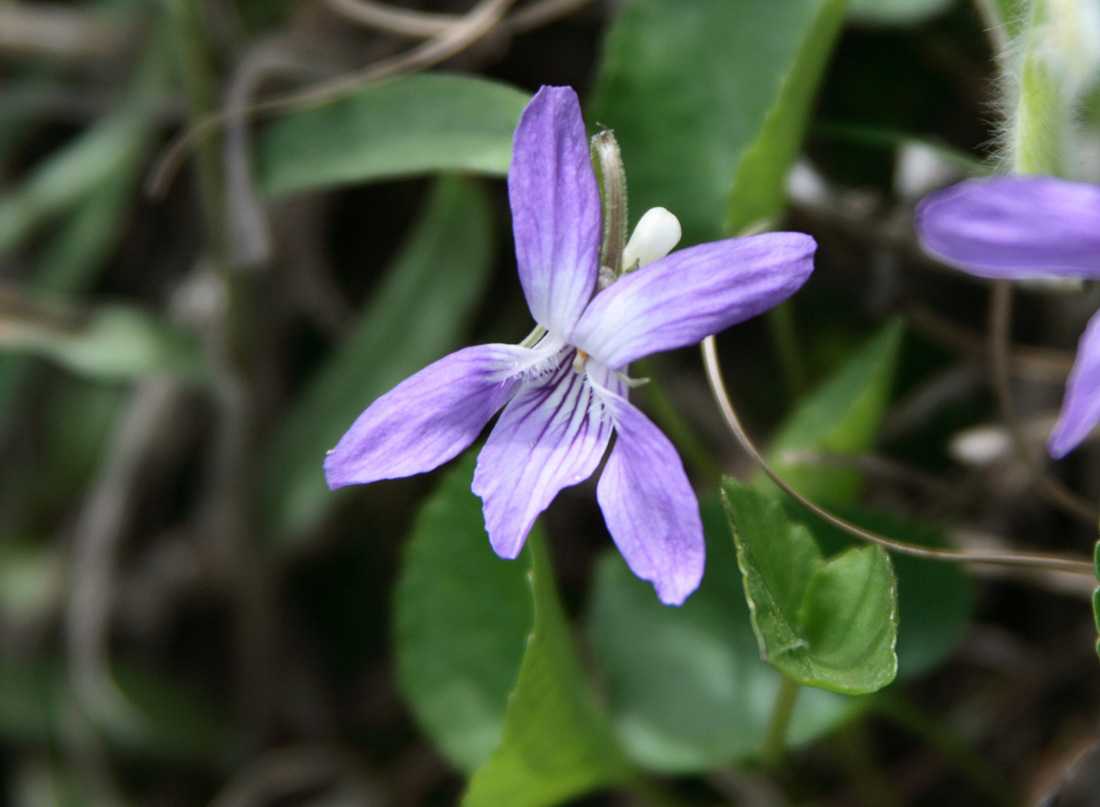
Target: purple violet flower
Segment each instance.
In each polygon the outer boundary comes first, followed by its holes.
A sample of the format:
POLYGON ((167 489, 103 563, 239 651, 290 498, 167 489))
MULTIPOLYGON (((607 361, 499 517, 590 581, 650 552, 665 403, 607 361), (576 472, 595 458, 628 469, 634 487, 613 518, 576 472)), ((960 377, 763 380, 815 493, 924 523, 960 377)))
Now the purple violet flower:
POLYGON ((472 490, 482 498, 488 539, 499 556, 515 559, 536 519, 562 488, 587 480, 603 459, 613 431, 618 435, 598 484, 597 497, 612 537, 635 575, 652 582, 662 603, 681 604, 702 580, 704 541, 697 500, 673 445, 645 415, 628 401, 630 383, 624 371, 631 362, 652 353, 689 345, 776 305, 796 291, 812 272, 813 238, 799 233, 773 233, 700 245, 664 257, 679 238, 678 224, 665 210, 655 215, 658 233, 627 247, 646 264, 597 292, 602 225, 601 202, 576 93, 569 87, 543 87, 524 110, 516 131, 508 181, 520 282, 538 328, 523 345, 491 344, 462 349, 426 367, 375 401, 355 422, 324 462, 331 489, 430 471, 469 447, 496 412, 504 409, 479 455, 472 490))
MULTIPOLYGON (((923 199, 916 210, 915 225, 922 247, 933 256, 964 271, 985 278, 1016 280, 1051 278, 1100 279, 1100 186, 1049 177, 1003 177, 966 180, 923 199)), ((1100 312, 1091 318, 1081 339, 1059 417, 1046 445, 1051 456, 1058 460, 1077 446, 1100 421, 1100 312)))

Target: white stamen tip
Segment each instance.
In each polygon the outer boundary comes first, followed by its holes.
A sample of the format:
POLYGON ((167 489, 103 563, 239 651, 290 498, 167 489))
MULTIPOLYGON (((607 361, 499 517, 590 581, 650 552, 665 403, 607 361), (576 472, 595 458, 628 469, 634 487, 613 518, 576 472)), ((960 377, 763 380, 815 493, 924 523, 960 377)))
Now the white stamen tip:
POLYGON ((667 256, 678 243, 682 235, 681 227, 677 217, 663 207, 656 207, 647 211, 640 219, 623 251, 622 265, 626 271, 645 266, 667 256))

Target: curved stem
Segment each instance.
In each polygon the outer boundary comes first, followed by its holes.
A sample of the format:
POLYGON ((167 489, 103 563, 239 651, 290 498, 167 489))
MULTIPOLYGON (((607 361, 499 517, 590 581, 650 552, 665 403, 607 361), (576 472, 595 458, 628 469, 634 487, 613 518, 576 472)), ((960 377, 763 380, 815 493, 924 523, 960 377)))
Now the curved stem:
POLYGON ((937 560, 1052 570, 1093 576, 1095 571, 1091 561, 1054 555, 987 552, 932 548, 895 540, 861 528, 844 520, 809 500, 783 480, 770 466, 746 434, 730 401, 719 366, 715 340, 712 335, 702 342, 703 357, 707 375, 714 397, 733 435, 740 445, 774 483, 806 509, 833 526, 861 540, 877 544, 897 553, 937 560))
POLYGON ((254 103, 249 106, 209 116, 197 122, 175 140, 156 163, 146 190, 151 196, 160 197, 165 193, 183 160, 205 138, 228 123, 254 115, 314 107, 346 96, 367 83, 430 67, 464 50, 493 29, 516 0, 484 0, 463 16, 444 33, 393 57, 379 61, 361 70, 344 75, 305 90, 254 103))
POLYGON ((989 347, 993 382, 999 409, 1017 454, 1041 497, 1053 506, 1091 526, 1097 523, 1100 513, 1091 503, 1076 494, 1044 470, 1029 448, 1012 403, 1009 375, 1009 343, 1012 309, 1012 285, 1010 281, 994 281, 991 293, 989 328, 989 347))

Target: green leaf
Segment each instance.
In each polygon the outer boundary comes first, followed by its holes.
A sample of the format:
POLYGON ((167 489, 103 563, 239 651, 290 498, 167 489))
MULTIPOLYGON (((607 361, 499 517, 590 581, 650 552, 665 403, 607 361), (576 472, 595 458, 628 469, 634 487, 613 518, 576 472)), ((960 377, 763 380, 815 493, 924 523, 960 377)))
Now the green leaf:
MULTIPOLYGON (((184 684, 157 672, 116 665, 115 676, 120 692, 137 709, 116 721, 104 720, 99 726, 112 750, 135 759, 201 762, 223 759, 230 749, 230 729, 226 717, 198 692, 184 684)), ((6 741, 24 745, 58 745, 66 741, 77 705, 69 689, 69 673, 58 660, 40 659, 33 662, 9 662, 0 664, 0 736, 6 741)))
MULTIPOLYGON (((829 379, 800 403, 776 436, 767 454, 768 463, 800 493, 820 504, 831 506, 852 504, 858 496, 862 480, 860 473, 854 469, 827 467, 804 454, 860 455, 871 449, 891 391, 903 334, 902 321, 894 319, 859 350, 829 379)), ((762 489, 774 489, 762 474, 753 484, 762 489)))
MULTIPOLYGON (((742 589, 729 527, 716 496, 701 507, 707 542, 707 570, 700 588, 679 608, 663 606, 654 596, 651 585, 637 579, 616 553, 609 553, 598 565, 588 628, 592 653, 603 676, 616 731, 625 750, 638 765, 663 774, 695 773, 759 758, 767 733, 771 708, 782 683, 782 675, 761 660, 742 589)), ((805 689, 797 700, 789 735, 791 744, 804 744, 833 729, 860 711, 865 701, 815 689, 805 689)))
MULTIPOLYGON (((963 639, 971 624, 974 604, 973 582, 960 565, 904 555, 896 554, 892 559, 898 583, 898 619, 905 629, 899 632, 897 646, 899 679, 911 679, 931 670, 947 659, 963 639)), ((843 508, 837 513, 850 522, 889 538, 910 543, 934 547, 946 545, 940 530, 916 523, 887 512, 843 508)), ((822 549, 828 553, 840 552, 856 543, 853 537, 807 512, 789 499, 784 501, 789 516, 801 520, 809 526, 822 549)))
POLYGON ((756 140, 741 154, 729 199, 726 232, 733 235, 770 226, 784 211, 786 200, 786 176, 800 152, 816 91, 843 22, 847 0, 827 0, 822 3, 811 28, 804 36, 793 61, 784 75, 778 96, 768 111, 756 140))
MULTIPOLYGON (((607 38, 588 118, 616 129, 630 183, 631 203, 639 213, 657 205, 667 207, 681 219, 686 245, 722 237, 734 178, 745 152, 759 142, 768 116, 776 109, 774 126, 793 125, 804 116, 803 105, 816 82, 812 69, 826 50, 833 0, 637 0, 622 8, 607 38), (792 65, 805 65, 805 74, 794 75, 792 65)), ((764 162, 770 166, 786 159, 791 147, 787 142, 764 162)), ((793 130, 782 137, 797 142, 802 132, 793 130)))
POLYGON ((954 0, 850 0, 849 17, 859 23, 877 25, 905 25, 916 24, 945 11, 953 4, 954 0))
POLYGON ((395 638, 398 682, 425 732, 457 768, 468 773, 486 763, 501 740, 509 692, 514 688, 533 619, 531 592, 526 579, 528 560, 506 561, 493 554, 484 527, 480 500, 470 490, 476 455, 472 450, 444 477, 438 490, 426 501, 418 512, 405 553, 394 602, 395 638))
POLYGON ((530 96, 505 84, 467 76, 438 74, 423 74, 366 87, 354 95, 326 105, 293 112, 267 125, 256 142, 260 187, 270 196, 428 173, 465 171, 504 177, 510 163, 513 131, 530 96))
POLYGON ((206 366, 200 347, 193 336, 150 312, 135 307, 119 305, 102 305, 84 315, 62 310, 59 317, 35 301, 6 293, 5 305, 10 311, 0 312, 0 350, 35 355, 52 361, 77 374, 100 380, 129 380, 152 374, 167 373, 198 384, 206 379, 206 366), (11 312, 13 298, 18 311, 11 312))
MULTIPOLYGON (((397 383, 458 346, 484 292, 492 260, 492 215, 484 190, 468 181, 448 177, 438 183, 423 213, 362 314, 357 327, 329 359, 290 410, 265 458, 261 492, 266 520, 265 533, 287 550, 301 547, 307 536, 340 498, 326 488, 322 468, 323 457, 365 407, 397 383)), ((352 488, 342 495, 354 495, 352 488)))
POLYGON ((808 529, 787 519, 781 504, 728 478, 723 482, 723 498, 734 534, 743 581, 761 654, 789 678, 802 684, 850 694, 872 693, 892 682, 896 675, 897 601, 896 584, 889 556, 880 546, 855 547, 824 561, 808 529))
POLYGON ((23 183, 8 193, 0 204, 0 257, 7 254, 44 225, 80 203, 120 173, 132 172, 132 165, 141 159, 147 149, 150 135, 149 113, 146 109, 132 106, 101 118, 66 145, 41 161, 23 183))
POLYGON ((634 776, 616 744, 608 719, 597 702, 586 677, 554 587, 549 558, 538 534, 530 535, 526 546, 531 560, 529 578, 535 613, 534 628, 528 642, 516 687, 509 701, 502 741, 490 761, 473 775, 461 804, 465 807, 548 807, 598 788, 628 781, 634 776))

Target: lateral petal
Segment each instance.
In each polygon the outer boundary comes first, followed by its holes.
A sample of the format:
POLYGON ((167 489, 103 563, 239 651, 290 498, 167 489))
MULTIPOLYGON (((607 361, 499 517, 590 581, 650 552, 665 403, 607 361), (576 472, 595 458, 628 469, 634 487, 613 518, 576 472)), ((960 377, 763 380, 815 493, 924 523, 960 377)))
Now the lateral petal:
POLYGON ((699 586, 704 570, 705 546, 698 502, 677 452, 666 436, 644 415, 624 398, 600 389, 599 394, 615 424, 617 441, 603 470, 597 488, 597 497, 610 533, 631 570, 640 578, 652 582, 661 601, 669 605, 680 605, 699 586))
POLYGON ((1100 422, 1100 312, 1097 312, 1090 320, 1079 342, 1076 358, 1068 379, 1064 399, 1058 420, 1047 442, 1048 453, 1055 459, 1060 459, 1079 445, 1100 422))
POLYGON ((593 391, 584 374, 573 371, 571 350, 544 383, 523 385, 501 415, 479 456, 472 487, 473 492, 483 499, 486 528, 493 548, 502 557, 513 558, 518 555, 533 524, 562 488, 580 483, 589 477, 597 467, 606 449, 613 428, 597 404, 593 409, 593 391))
POLYGON ((997 279, 1026 279, 1051 275, 1078 278, 1100 278, 1100 186, 1049 177, 1005 177, 967 180, 925 197, 915 211, 915 226, 921 245, 927 253, 970 274, 997 279))
POLYGON ((689 345, 771 308, 797 291, 811 274, 816 243, 810 236, 799 233, 768 233, 755 236, 713 242, 681 250, 615 281, 593 299, 577 324, 572 343, 610 367, 618 369, 645 355, 689 345))
POLYGON ((431 470, 454 457, 473 442, 491 418, 510 399, 524 366, 538 358, 536 351, 503 344, 490 344, 462 349, 439 360, 410 377, 371 404, 358 418, 324 460, 324 468, 329 488, 334 489, 351 484, 363 484, 383 479, 399 478, 431 470))
POLYGON ((530 311, 537 322, 551 332, 566 339, 594 291, 598 272, 598 251, 603 227, 598 189, 589 154, 588 140, 576 93, 571 88, 543 86, 526 107, 515 132, 513 155, 508 177, 508 186, 519 276, 530 311))

